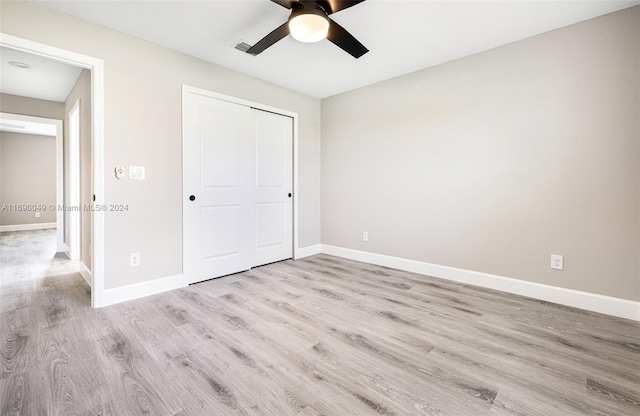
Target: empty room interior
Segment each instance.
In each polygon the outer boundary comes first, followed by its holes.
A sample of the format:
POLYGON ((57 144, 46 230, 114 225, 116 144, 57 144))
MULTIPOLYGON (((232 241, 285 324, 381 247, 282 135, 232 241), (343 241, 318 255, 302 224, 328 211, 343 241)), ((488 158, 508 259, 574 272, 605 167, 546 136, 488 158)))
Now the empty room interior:
POLYGON ((411 1, 371 0, 105 1, 0 1, 0 415, 194 415, 355 416, 378 415, 501 416, 640 415, 640 1, 411 1))

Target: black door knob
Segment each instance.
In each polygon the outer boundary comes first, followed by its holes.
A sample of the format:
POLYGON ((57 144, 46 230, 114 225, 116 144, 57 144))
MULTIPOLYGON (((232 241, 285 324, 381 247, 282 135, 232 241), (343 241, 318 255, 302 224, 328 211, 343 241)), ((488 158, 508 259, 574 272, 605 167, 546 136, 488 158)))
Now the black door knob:
POLYGON ((190 195, 189 200, 191 201, 193 201, 197 198, 193 195, 190 195))
POLYGON ((292 197, 292 194, 290 193, 288 193, 288 197, 292 197))

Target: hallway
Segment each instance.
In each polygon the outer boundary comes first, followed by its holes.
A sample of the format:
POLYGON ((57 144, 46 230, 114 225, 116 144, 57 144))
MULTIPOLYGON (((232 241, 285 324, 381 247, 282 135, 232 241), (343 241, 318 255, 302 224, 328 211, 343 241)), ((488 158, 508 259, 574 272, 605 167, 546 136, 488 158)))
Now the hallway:
POLYGON ((77 262, 68 259, 63 253, 56 253, 56 229, 23 231, 0 233, 0 313, 20 309, 30 305, 41 305, 43 312, 47 314, 47 321, 50 325, 70 313, 69 307, 90 308, 90 288, 78 272, 77 262))

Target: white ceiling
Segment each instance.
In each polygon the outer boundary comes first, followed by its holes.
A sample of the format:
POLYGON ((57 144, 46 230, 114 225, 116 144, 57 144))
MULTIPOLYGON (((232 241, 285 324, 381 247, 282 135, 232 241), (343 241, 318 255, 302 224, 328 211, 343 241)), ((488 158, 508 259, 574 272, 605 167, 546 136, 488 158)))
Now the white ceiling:
POLYGON ((240 39, 252 45, 287 20, 290 11, 268 0, 148 1, 44 1, 36 2, 71 15, 130 34, 273 83, 319 98, 326 97, 476 53, 635 5, 640 1, 431 1, 369 0, 330 16, 364 44, 371 51, 357 60, 326 40, 313 44, 304 44, 287 37, 255 58, 232 48, 240 39))
POLYGON ((59 102, 64 102, 69 93, 77 81, 82 69, 66 64, 35 55, 0 46, 0 92, 3 93, 59 102), (15 61, 31 65, 29 69, 19 68, 8 64, 15 61))

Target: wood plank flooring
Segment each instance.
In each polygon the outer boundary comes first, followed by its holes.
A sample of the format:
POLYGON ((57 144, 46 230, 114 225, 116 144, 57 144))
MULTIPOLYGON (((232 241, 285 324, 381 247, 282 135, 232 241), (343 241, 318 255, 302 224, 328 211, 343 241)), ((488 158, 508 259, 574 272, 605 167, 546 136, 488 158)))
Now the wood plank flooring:
POLYGON ((97 310, 89 309, 90 290, 79 274, 69 273, 63 260, 55 258, 55 234, 42 232, 0 233, 0 410, 2 415, 297 415, 452 415, 457 416, 550 415, 640 415, 640 327, 639 323, 451 282, 324 255, 274 264, 178 290, 97 310))

